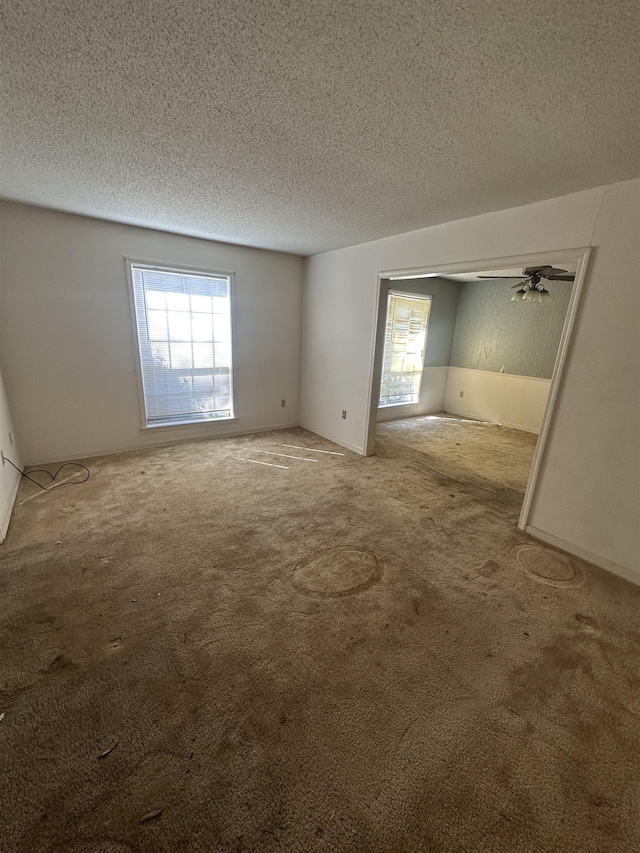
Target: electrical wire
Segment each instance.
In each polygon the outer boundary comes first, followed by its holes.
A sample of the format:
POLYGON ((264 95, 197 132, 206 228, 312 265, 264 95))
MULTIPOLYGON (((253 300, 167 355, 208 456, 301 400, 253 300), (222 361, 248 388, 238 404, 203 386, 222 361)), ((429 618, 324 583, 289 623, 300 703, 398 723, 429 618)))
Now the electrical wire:
POLYGON ((90 472, 88 468, 80 463, 74 462, 64 463, 53 475, 44 469, 34 469, 27 474, 23 471, 14 463, 8 457, 4 456, 4 460, 13 466, 21 475, 44 491, 50 491, 68 485, 79 485, 87 482, 90 477, 90 472), (30 474, 43 473, 50 477, 53 482, 62 470, 69 466, 75 466, 86 471, 86 477, 81 480, 61 482, 48 487, 44 486, 36 480, 31 477, 30 474))

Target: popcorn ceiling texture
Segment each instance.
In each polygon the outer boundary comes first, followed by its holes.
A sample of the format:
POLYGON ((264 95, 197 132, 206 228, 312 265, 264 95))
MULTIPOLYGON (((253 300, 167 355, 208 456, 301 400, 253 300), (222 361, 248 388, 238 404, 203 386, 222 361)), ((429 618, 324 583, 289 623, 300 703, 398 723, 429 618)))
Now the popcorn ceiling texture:
POLYGON ((154 2, 66 0, 4 0, 2 29, 3 83, 3 173, 0 193, 10 199, 146 226, 304 254, 308 254, 630 178, 640 174, 638 77, 640 20, 636 1, 505 0, 389 3, 372 0, 256 3, 243 0, 154 2))

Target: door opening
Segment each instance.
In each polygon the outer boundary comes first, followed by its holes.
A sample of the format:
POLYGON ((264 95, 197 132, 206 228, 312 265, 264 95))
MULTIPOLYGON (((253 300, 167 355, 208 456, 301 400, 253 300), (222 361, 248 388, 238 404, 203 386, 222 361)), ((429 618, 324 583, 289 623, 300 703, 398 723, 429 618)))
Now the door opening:
POLYGON ((399 434, 407 423, 403 440, 419 426, 416 417, 446 436, 436 453, 435 443, 423 451, 436 466, 441 446, 452 446, 452 455, 440 457, 457 480, 469 473, 469 482, 482 487, 484 471, 473 468, 473 458, 463 458, 467 437, 453 439, 450 430, 465 430, 464 423, 488 425, 473 431, 475 436, 490 435, 480 453, 491 443, 502 448, 494 454, 497 486, 519 492, 520 502, 512 502, 519 528, 525 530, 550 427, 590 251, 586 248, 534 255, 494 259, 418 269, 388 271, 380 274, 377 328, 371 375, 371 390, 366 455, 374 454, 378 422, 401 418, 395 424, 380 424, 381 435, 399 434), (425 364, 426 331, 419 365, 415 346, 406 362, 396 358, 393 372, 393 334, 389 327, 391 296, 414 297, 403 289, 439 297, 434 304, 429 300, 428 324, 431 353, 425 364), (513 486, 515 467, 509 460, 510 451, 517 455, 522 448, 522 474, 513 486), (499 482, 501 469, 505 474, 504 483, 499 482), (482 304, 480 291, 487 296, 482 304))

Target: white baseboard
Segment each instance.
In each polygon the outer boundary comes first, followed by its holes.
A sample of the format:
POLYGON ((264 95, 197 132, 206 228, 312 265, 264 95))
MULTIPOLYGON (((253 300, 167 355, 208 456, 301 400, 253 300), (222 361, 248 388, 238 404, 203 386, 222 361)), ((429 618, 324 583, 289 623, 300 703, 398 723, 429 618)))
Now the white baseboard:
POLYGON ((19 472, 15 471, 15 475, 14 482, 12 486, 6 503, 2 513, 2 517, 0 521, 0 543, 5 539, 18 492, 21 479, 19 472))
POLYGON ((525 532, 536 539, 575 556, 640 586, 640 571, 622 565, 580 547, 530 525, 526 526, 525 532))
POLYGON ((504 421, 496 422, 469 411, 464 411, 456 407, 450 407, 446 409, 446 413, 460 417, 493 424, 498 422, 500 426, 502 426, 511 428, 537 435, 539 434, 539 430, 536 430, 525 427, 520 424, 512 423, 504 421))
POLYGON ((161 440, 156 442, 147 442, 139 444, 101 450, 94 450, 76 454, 72 457, 67 456, 50 459, 43 459, 33 462, 29 462, 26 467, 32 467, 36 465, 52 464, 81 459, 88 459, 107 456, 122 453, 135 452, 156 449, 180 444, 214 440, 261 433, 272 431, 299 427, 300 423, 296 422, 278 424, 270 426, 258 427, 206 435, 195 435, 161 440))

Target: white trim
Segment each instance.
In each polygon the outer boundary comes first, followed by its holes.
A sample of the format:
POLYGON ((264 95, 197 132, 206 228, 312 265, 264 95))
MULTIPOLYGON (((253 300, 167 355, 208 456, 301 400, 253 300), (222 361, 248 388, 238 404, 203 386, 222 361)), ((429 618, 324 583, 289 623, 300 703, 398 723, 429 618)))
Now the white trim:
POLYGON ((71 460, 67 457, 60 457, 53 459, 43 459, 28 463, 27 467, 38 465, 54 464, 68 461, 83 460, 132 452, 142 452, 164 447, 169 447, 179 444, 230 438, 279 430, 297 428, 301 425, 296 422, 290 422, 261 427, 257 427, 227 432, 194 436, 179 436, 171 440, 163 440, 155 442, 149 442, 142 445, 131 445, 103 450, 92 450, 77 455, 71 460))
POLYGON ((573 259, 589 252, 591 247, 578 247, 565 250, 556 250, 549 252, 539 252, 532 254, 511 256, 499 258, 479 259, 469 261, 406 269, 387 270, 379 273, 379 278, 390 280, 393 279, 431 277, 439 277, 450 274, 481 271, 483 269, 490 269, 494 271, 522 266, 530 266, 548 261, 552 264, 559 263, 569 258, 573 259))
POLYGON ((209 419, 205 418, 188 420, 181 422, 166 422, 147 424, 146 426, 140 427, 140 431, 143 432, 150 430, 156 431, 187 427, 201 427, 206 424, 210 425, 222 423, 227 424, 237 423, 239 418, 234 417, 218 418, 209 419))
POLYGON ((584 560, 632 583, 640 586, 640 571, 622 565, 568 542, 531 525, 527 525, 525 532, 537 540, 584 560))
POLYGON ((464 412, 450 407, 445 410, 445 414, 450 414, 462 418, 475 420, 482 423, 507 427, 535 435, 539 434, 537 430, 528 429, 522 425, 504 421, 495 421, 484 418, 469 412, 464 412))
POLYGON ((0 543, 2 543, 6 537, 12 513, 17 496, 21 480, 22 479, 20 473, 14 469, 15 476, 15 480, 8 497, 0 524, 0 543))
POLYGON ((539 377, 517 374, 511 374, 498 371, 492 371, 469 368, 462 367, 455 365, 449 365, 449 370, 462 370, 466 372, 470 372, 480 374, 486 374, 504 377, 509 377, 516 378, 520 380, 529 380, 537 382, 549 383, 552 380, 549 378, 539 377))
MULTIPOLYGON (((420 376, 420 385, 418 393, 418 400, 413 402, 395 403, 380 406, 378 394, 378 413, 390 409, 419 406, 421 401, 423 376, 426 366, 426 361, 427 345, 432 313, 433 299, 432 295, 427 295, 412 293, 407 293, 390 288, 387 293, 387 304, 385 314, 385 340, 386 338, 386 328, 388 321, 390 296, 393 296, 404 299, 412 299, 418 301, 429 302, 429 307, 427 313, 425 331, 424 348, 422 354, 422 368, 420 376)), ((384 359, 384 346, 383 348, 383 361, 384 359)))
POLYGON ((559 263, 568 258, 579 258, 570 300, 567 310, 551 380, 550 390, 533 458, 518 524, 519 529, 525 531, 557 398, 559 386, 566 358, 584 281, 591 248, 582 247, 531 254, 485 259, 402 270, 389 270, 378 273, 378 299, 376 329, 370 363, 369 414, 363 437, 364 455, 373 455, 375 446, 375 431, 377 419, 377 396, 379 392, 384 336, 381 340, 381 316, 385 320, 382 305, 388 289, 392 286, 391 280, 412 277, 435 277, 449 273, 475 272, 484 269, 495 270, 531 266, 541 263, 559 263))
POLYGON ((237 344, 236 336, 235 307, 235 273, 231 271, 216 270, 200 267, 196 268, 185 265, 177 267, 170 264, 165 266, 156 261, 150 261, 125 257, 126 280, 129 298, 135 359, 134 364, 134 371, 137 376, 137 389, 140 424, 140 430, 170 428, 178 428, 200 424, 206 421, 188 421, 171 425, 163 423, 156 426, 148 424, 140 358, 140 343, 137 320, 135 297, 135 290, 133 282, 132 266, 140 266, 162 272, 180 272, 225 277, 229 282, 230 315, 231 333, 230 393, 232 417, 220 421, 234 422, 238 420, 237 415, 235 393, 235 356, 237 344))
POLYGON ((552 374, 550 389, 535 449, 529 476, 517 527, 522 530, 526 529, 538 476, 557 399, 561 377, 567 357, 568 349, 573 329, 586 272, 587 265, 591 249, 586 247, 580 254, 573 285, 552 374))

